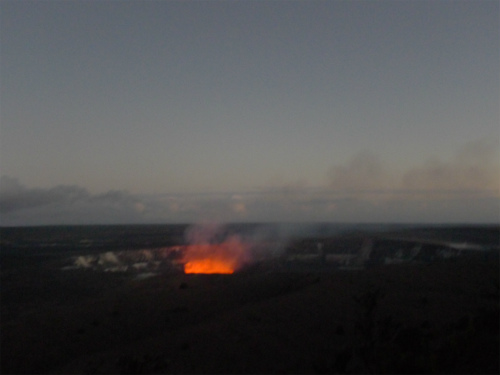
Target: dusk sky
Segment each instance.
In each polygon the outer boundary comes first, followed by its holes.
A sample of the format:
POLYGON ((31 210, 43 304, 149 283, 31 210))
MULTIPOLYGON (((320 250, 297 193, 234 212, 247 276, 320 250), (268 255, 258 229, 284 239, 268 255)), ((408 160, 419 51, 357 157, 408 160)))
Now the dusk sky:
POLYGON ((80 1, 0 1, 1 24, 0 80, 0 225, 147 223, 170 223, 204 221, 282 221, 470 223, 500 223, 500 78, 499 1, 80 1))

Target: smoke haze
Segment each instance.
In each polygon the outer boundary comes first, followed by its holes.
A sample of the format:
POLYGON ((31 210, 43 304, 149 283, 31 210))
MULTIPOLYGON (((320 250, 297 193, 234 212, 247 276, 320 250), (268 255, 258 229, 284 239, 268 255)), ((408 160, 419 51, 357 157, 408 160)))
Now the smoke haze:
POLYGON ((60 185, 50 188, 36 188, 26 187, 14 177, 4 175, 0 179, 0 204, 1 226, 28 225, 75 224, 114 224, 218 222, 312 222, 316 221, 345 222, 427 222, 431 223, 448 222, 499 222, 500 201, 499 139, 491 138, 465 143, 447 161, 430 155, 423 162, 399 171, 379 158, 376 153, 368 151, 359 152, 343 163, 333 165, 327 172, 328 185, 310 188, 304 180, 294 184, 285 184, 277 188, 264 188, 238 192, 199 194, 135 194, 122 190, 111 190, 98 194, 92 194, 86 188, 75 185, 60 185))

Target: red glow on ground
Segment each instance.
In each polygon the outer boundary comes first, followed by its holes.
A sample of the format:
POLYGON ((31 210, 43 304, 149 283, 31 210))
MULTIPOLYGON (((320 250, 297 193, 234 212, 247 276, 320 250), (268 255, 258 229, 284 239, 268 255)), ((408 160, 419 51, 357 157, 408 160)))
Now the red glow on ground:
POLYGON ((184 265, 184 272, 187 274, 231 274, 235 272, 231 265, 218 260, 205 259, 189 262, 184 265))
POLYGON ((186 247, 184 258, 184 272, 187 274, 232 274, 243 265, 246 259, 246 254, 245 247, 238 241, 229 241, 219 244, 214 244, 192 245, 186 247))

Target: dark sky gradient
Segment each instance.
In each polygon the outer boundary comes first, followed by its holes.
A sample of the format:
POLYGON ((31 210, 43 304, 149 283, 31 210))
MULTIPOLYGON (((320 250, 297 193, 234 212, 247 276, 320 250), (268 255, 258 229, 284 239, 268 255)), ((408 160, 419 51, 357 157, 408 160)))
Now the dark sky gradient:
POLYGON ((1 225, 104 222, 169 222, 207 220, 275 220, 479 222, 500 222, 499 122, 500 78, 499 1, 26 1, 1 1, 1 188, 0 203, 1 225), (61 197, 73 190, 81 192, 70 200, 61 197), (108 198, 117 192, 122 197, 111 204, 108 198))

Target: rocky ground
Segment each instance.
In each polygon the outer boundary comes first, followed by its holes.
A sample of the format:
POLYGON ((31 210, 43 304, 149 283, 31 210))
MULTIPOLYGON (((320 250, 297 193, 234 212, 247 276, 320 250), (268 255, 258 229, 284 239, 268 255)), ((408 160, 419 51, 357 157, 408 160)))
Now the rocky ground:
POLYGON ((185 275, 179 272, 172 272, 137 281, 117 274, 84 271, 56 272, 33 265, 7 272, 2 268, 1 373, 295 373, 499 373, 499 265, 497 261, 452 259, 428 264, 406 264, 379 266, 364 270, 350 270, 294 272, 278 272, 269 264, 262 264, 232 275, 185 275))

